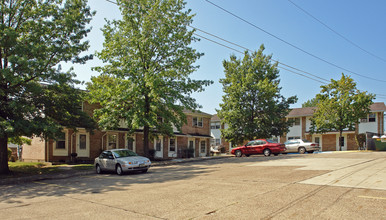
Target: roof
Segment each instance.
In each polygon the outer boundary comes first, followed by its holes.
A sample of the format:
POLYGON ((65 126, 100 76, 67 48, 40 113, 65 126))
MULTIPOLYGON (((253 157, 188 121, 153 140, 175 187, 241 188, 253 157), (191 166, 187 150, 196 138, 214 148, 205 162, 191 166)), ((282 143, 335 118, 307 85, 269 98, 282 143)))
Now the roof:
POLYGON ((386 111, 386 107, 384 103, 382 102, 377 102, 375 103, 374 103, 370 106, 371 112, 381 112, 386 111))
POLYGON ((296 108, 292 109, 288 115, 287 116, 287 117, 291 117, 308 116, 312 116, 316 108, 317 107, 306 107, 304 108, 296 108))
POLYGON ((191 111, 193 110, 184 109, 183 112, 186 114, 196 114, 208 117, 212 117, 212 115, 201 111, 199 110, 195 110, 191 111))
POLYGON ((212 115, 211 121, 221 121, 217 114, 213 114, 215 115, 212 115))
MULTIPOLYGON (((308 116, 312 116, 314 112, 316 109, 316 107, 306 107, 302 108, 295 108, 291 110, 287 117, 291 117, 308 116)), ((386 107, 384 103, 382 102, 375 102, 377 103, 373 103, 370 107, 370 111, 373 112, 381 112, 386 111, 386 107)))

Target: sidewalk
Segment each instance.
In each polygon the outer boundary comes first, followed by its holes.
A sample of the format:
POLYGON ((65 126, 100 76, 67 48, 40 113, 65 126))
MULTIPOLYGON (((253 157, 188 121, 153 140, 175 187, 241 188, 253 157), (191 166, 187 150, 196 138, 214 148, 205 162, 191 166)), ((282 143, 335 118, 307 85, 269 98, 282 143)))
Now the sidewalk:
MULTIPOLYGON (((17 177, 9 177, 0 179, 0 185, 6 185, 17 184, 36 181, 44 180, 57 179, 63 179, 77 176, 81 176, 95 174, 95 169, 85 170, 76 170, 71 168, 71 165, 65 166, 58 168, 62 170, 61 172, 48 174, 36 175, 17 177)), ((201 161, 215 159, 221 159, 231 157, 231 155, 218 155, 220 156, 206 157, 202 157, 182 159, 175 159, 163 161, 152 161, 152 167, 159 166, 165 166, 177 164, 182 163, 188 163, 201 161)))

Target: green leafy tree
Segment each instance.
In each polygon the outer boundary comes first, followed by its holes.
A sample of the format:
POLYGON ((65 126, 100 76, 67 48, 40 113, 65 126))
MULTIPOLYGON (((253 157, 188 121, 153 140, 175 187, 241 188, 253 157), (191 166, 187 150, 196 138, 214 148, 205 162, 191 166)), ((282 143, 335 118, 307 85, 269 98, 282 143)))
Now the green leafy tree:
POLYGON ((317 97, 316 97, 314 98, 313 98, 309 100, 308 100, 302 104, 303 109, 304 108, 307 107, 316 107, 319 101, 317 97))
POLYGON ((192 64, 202 55, 188 45, 197 39, 193 37, 194 30, 187 30, 187 25, 191 24, 193 16, 189 10, 185 11, 185 3, 181 0, 135 0, 129 1, 117 0, 122 16, 122 20, 108 21, 102 30, 105 38, 104 49, 96 55, 107 65, 94 68, 102 74, 92 78, 92 82, 88 84, 90 102, 100 104, 101 108, 94 111, 94 115, 98 118, 99 126, 105 129, 115 129, 119 127, 119 123, 125 123, 131 134, 137 129, 144 129, 144 154, 149 155, 149 139, 156 134, 173 135, 173 125, 179 129, 186 120, 184 109, 196 109, 200 107, 190 95, 194 92, 202 92, 204 87, 209 85, 213 82, 206 80, 193 80, 188 77, 199 67, 192 64))
MULTIPOLYGON (((333 131, 339 131, 339 140, 342 141, 342 134, 344 129, 354 130, 356 125, 361 117, 366 117, 370 110, 370 106, 373 102, 375 95, 360 91, 356 88, 356 84, 353 79, 343 74, 340 80, 335 80, 331 79, 331 83, 327 85, 322 85, 321 93, 317 95, 318 102, 316 111, 311 119, 312 125, 310 129, 310 133, 323 133, 333 131)), ((338 144, 342 147, 342 142, 338 144)))
POLYGON ((87 5, 87 1, 81 0, 32 0, 26 1, 4 0, 0 2, 0 144, 0 175, 9 173, 7 158, 7 147, 8 139, 23 136, 35 136, 54 137, 64 126, 73 127, 82 126, 86 127, 92 124, 92 119, 80 111, 81 102, 81 93, 73 88, 79 81, 73 79, 74 75, 71 71, 63 72, 59 65, 61 61, 83 63, 88 60, 89 56, 79 56, 80 53, 88 49, 89 45, 87 41, 81 41, 91 29, 85 27, 90 21, 93 13, 87 5))
POLYGON ((297 101, 296 95, 287 99, 280 94, 279 79, 279 71, 277 68, 278 63, 271 64, 271 56, 263 55, 264 47, 262 44, 260 48, 257 52, 251 53, 245 52, 243 59, 239 59, 233 54, 228 61, 224 59, 223 63, 225 74, 225 78, 220 80, 223 86, 224 95, 223 96, 223 103, 219 105, 222 108, 218 111, 218 115, 222 120, 222 122, 228 124, 228 128, 222 130, 222 134, 225 139, 235 144, 239 144, 246 140, 258 138, 268 138, 274 136, 278 136, 288 131, 291 122, 285 120, 286 115, 290 112, 289 105, 297 101))

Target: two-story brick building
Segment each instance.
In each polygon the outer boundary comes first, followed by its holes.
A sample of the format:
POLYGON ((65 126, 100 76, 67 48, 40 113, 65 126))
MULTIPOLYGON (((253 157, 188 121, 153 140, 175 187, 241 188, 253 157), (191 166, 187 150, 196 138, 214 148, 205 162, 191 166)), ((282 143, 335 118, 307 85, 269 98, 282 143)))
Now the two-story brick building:
MULTIPOLYGON (((282 143, 286 142, 287 140, 300 138, 319 143, 321 147, 321 151, 336 151, 340 150, 339 141, 339 132, 329 132, 322 134, 310 134, 311 118, 316 108, 314 107, 307 107, 305 108, 295 108, 287 115, 286 119, 293 119, 294 123, 290 128, 288 133, 280 137, 272 137, 282 143)), ((370 113, 367 117, 360 120, 356 129, 352 131, 346 129, 343 133, 342 150, 354 150, 358 149, 355 139, 356 134, 366 134, 368 138, 367 145, 371 144, 371 138, 373 134, 381 135, 384 134, 384 113, 386 110, 386 105, 382 102, 372 103, 370 107, 370 113)), ((212 116, 211 126, 212 146, 218 146, 226 149, 227 153, 231 147, 231 144, 225 141, 221 136, 220 128, 226 128, 227 125, 222 124, 220 118, 216 115, 212 116)))
POLYGON ((354 150, 358 149, 355 139, 356 134, 364 134, 368 133, 380 135, 384 133, 384 113, 386 110, 386 105, 382 102, 373 103, 370 107, 370 114, 368 114, 366 118, 362 118, 358 123, 358 125, 355 130, 344 130, 342 142, 339 141, 339 132, 329 132, 322 134, 310 134, 311 118, 316 108, 314 107, 298 108, 292 109, 286 118, 295 120, 294 121, 293 125, 290 129, 288 133, 280 138, 281 142, 292 139, 304 138, 314 142, 319 143, 322 151, 338 151, 342 146, 342 150, 354 150), (342 143, 343 145, 339 147, 339 143, 342 143))
MULTIPOLYGON (((143 131, 139 129, 129 136, 126 128, 122 126, 116 130, 95 130, 91 134, 82 128, 78 128, 76 132, 70 129, 64 129, 62 137, 57 140, 46 140, 36 137, 32 139, 32 144, 23 147, 23 161, 35 161, 64 162, 73 160, 72 155, 76 155, 77 161, 91 161, 100 154, 102 150, 117 148, 124 148, 132 150, 140 155, 144 155, 143 140, 143 131)), ((198 111, 194 112, 185 110, 184 112, 187 117, 187 123, 183 125, 180 132, 175 129, 173 137, 163 136, 159 136, 150 142, 149 149, 155 149, 155 158, 169 158, 186 157, 187 149, 192 149, 190 151, 194 157, 200 157, 209 155, 210 135, 210 121, 211 115, 198 111)), ((84 103, 82 107, 83 111, 91 115, 99 105, 84 103)))

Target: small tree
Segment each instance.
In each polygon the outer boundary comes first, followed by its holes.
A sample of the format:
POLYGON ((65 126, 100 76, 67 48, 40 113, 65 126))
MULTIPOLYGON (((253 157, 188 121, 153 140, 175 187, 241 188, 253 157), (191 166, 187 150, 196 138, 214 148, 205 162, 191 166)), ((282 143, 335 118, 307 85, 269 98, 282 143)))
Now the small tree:
POLYGON ((370 106, 373 102, 375 95, 360 91, 356 88, 356 84, 353 79, 347 76, 342 73, 341 79, 336 81, 332 79, 330 84, 321 86, 321 93, 317 95, 318 102, 316 111, 311 119, 312 125, 310 129, 310 133, 323 133, 333 131, 339 131, 339 145, 341 151, 342 143, 342 134, 344 129, 354 130, 356 125, 361 117, 366 117, 370 110, 370 106))
POLYGON ((296 95, 286 99, 280 94, 279 79, 279 71, 277 68, 277 63, 271 64, 271 56, 263 55, 264 46, 262 45, 258 51, 251 54, 246 51, 242 60, 233 55, 231 56, 229 61, 224 60, 223 63, 225 74, 225 78, 219 80, 223 85, 223 103, 219 105, 221 108, 218 112, 218 116, 222 119, 222 123, 226 123, 228 128, 222 130, 222 136, 228 141, 239 144, 246 140, 250 140, 256 138, 268 138, 274 136, 279 136, 288 131, 290 123, 284 119, 290 110, 289 105, 297 101, 296 95))
POLYGON ((186 120, 184 109, 195 109, 200 107, 190 95, 194 92, 202 92, 204 87, 209 85, 213 82, 206 80, 193 80, 188 77, 199 67, 193 65, 202 54, 190 47, 191 42, 198 40, 193 37, 194 30, 187 30, 187 25, 191 24, 193 16, 189 11, 184 11, 185 3, 181 0, 172 0, 168 1, 160 0, 117 0, 122 16, 122 20, 108 21, 102 30, 105 37, 104 49, 96 55, 107 65, 95 68, 102 75, 92 78, 92 82, 88 84, 90 103, 100 103, 101 107, 94 112, 101 128, 116 129, 121 121, 125 124, 131 133, 138 129, 143 128, 144 134, 144 154, 149 155, 149 140, 152 135, 161 134, 173 136, 173 125, 179 129, 186 120))

